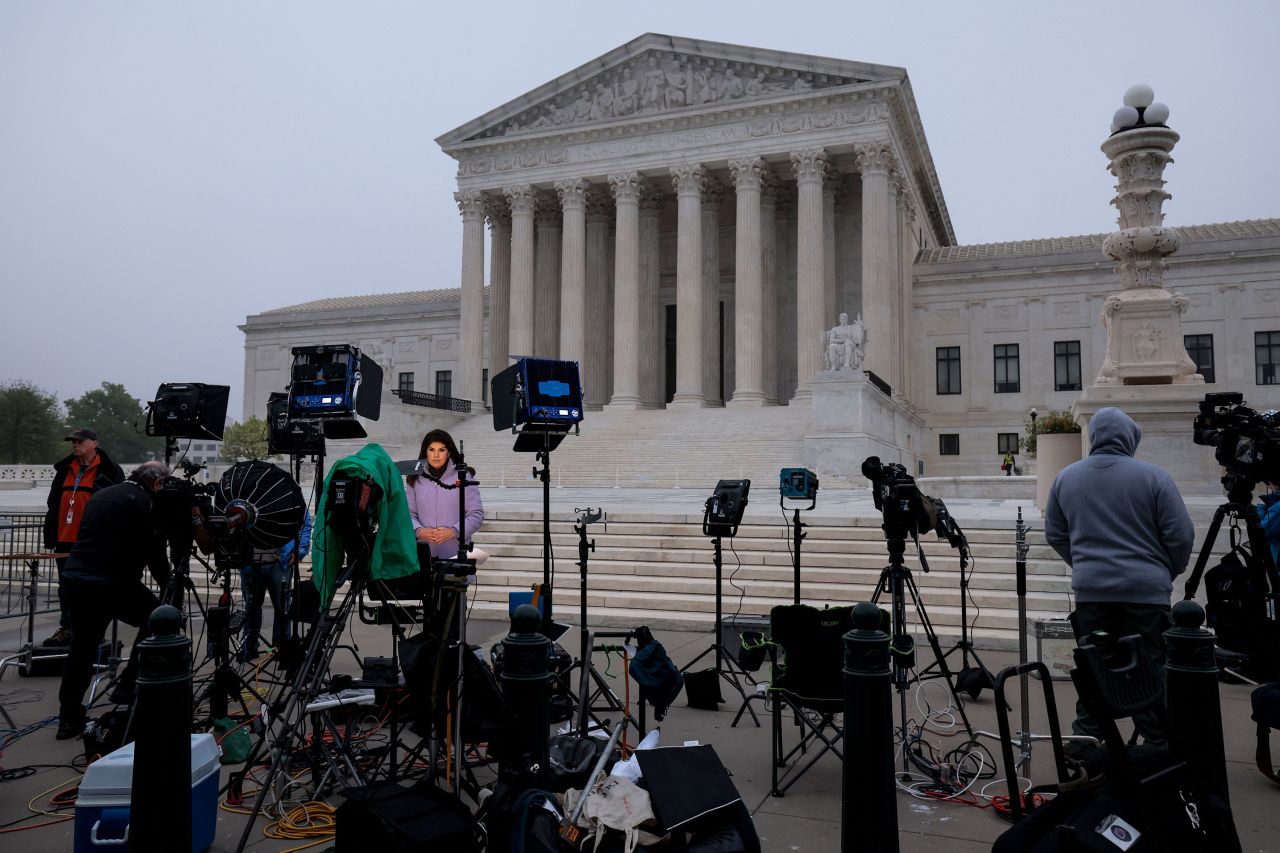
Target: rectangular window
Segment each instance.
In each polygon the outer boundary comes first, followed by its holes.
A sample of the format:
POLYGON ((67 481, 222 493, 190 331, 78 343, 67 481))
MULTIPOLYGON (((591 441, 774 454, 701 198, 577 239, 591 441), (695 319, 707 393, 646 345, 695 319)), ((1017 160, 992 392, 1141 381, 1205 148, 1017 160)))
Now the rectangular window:
POLYGON ((1055 391, 1066 391, 1081 390, 1080 341, 1058 341, 1054 342, 1055 384, 1055 391))
POLYGON ((1213 334, 1184 335, 1184 345, 1190 358, 1196 366, 1196 372, 1202 374, 1206 383, 1215 383, 1213 343, 1213 334))
POLYGON ((1018 439, 1019 437, 1017 433, 997 433, 998 445, 998 452, 1001 456, 1007 453, 1018 453, 1018 439))
POLYGON ((1255 332, 1255 352, 1256 384, 1261 385, 1280 384, 1280 373, 1276 370, 1280 362, 1280 331, 1255 332))
POLYGON ((1015 393, 1020 391, 1019 362, 1018 344, 994 345, 995 393, 1015 393))
POLYGON ((415 374, 412 372, 400 372, 398 378, 398 389, 402 392, 412 392, 414 389, 414 378, 415 374))
POLYGON ((489 394, 489 370, 486 368, 482 370, 482 401, 484 405, 488 406, 489 394))
POLYGON ((937 385, 937 395, 961 394, 960 347, 939 347, 936 351, 937 385))
POLYGON ((940 434, 940 447, 939 451, 940 455, 959 455, 959 434, 940 434))
POLYGON ((435 392, 436 396, 447 398, 451 397, 452 385, 452 371, 445 370, 443 371, 436 371, 435 392))

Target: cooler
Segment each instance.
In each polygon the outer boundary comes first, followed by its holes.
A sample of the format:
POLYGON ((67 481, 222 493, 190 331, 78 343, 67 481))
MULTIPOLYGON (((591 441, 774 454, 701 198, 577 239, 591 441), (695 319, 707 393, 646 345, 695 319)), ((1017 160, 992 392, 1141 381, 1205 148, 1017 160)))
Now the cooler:
MULTIPOLYGON (((80 785, 75 811, 74 853, 102 853, 106 851, 127 851, 134 755, 134 744, 130 743, 95 762, 87 768, 80 785)), ((191 852, 201 853, 212 844, 215 832, 220 769, 219 749, 212 734, 191 735, 192 832, 191 852)))

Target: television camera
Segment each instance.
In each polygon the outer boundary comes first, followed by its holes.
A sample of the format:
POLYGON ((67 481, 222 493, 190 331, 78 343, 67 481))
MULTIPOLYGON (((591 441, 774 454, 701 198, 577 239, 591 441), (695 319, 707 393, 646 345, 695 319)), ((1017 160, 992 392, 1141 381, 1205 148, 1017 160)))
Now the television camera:
POLYGON ((1215 460, 1227 470, 1222 481, 1232 502, 1246 502, 1258 482, 1280 482, 1280 413, 1273 409, 1261 413, 1244 405, 1241 392, 1206 393, 1193 424, 1193 442, 1199 445, 1215 447, 1215 460))
MULTIPOLYGON (((867 457, 861 467, 862 475, 870 481, 875 508, 883 514, 885 535, 892 542, 932 531, 960 553, 962 569, 967 567, 969 557, 967 540, 942 500, 923 494, 913 478, 902 464, 882 462, 877 456, 867 457)), ((923 564, 924 571, 928 571, 928 564, 923 564)))

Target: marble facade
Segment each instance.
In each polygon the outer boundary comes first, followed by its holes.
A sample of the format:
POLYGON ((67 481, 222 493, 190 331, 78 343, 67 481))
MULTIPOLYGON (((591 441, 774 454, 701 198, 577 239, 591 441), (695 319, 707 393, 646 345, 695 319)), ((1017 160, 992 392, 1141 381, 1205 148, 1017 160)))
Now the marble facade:
MULTIPOLYGON (((522 355, 579 360, 589 409, 810 404, 812 378, 823 368, 824 334, 840 310, 862 311, 869 326, 899 322, 909 287, 909 259, 921 247, 951 244, 955 239, 904 69, 647 34, 438 138, 437 143, 458 162, 457 200, 463 216, 464 236, 458 396, 478 400, 482 365, 495 369, 522 355), (506 328, 495 332, 491 318, 487 353, 473 315, 484 294, 484 251, 475 244, 481 208, 491 221, 491 256, 505 261, 488 275, 491 305, 506 307, 506 328), (595 231, 589 233, 587 208, 595 206, 595 231)), ((901 393, 910 354, 888 333, 867 349, 865 364, 901 393)))

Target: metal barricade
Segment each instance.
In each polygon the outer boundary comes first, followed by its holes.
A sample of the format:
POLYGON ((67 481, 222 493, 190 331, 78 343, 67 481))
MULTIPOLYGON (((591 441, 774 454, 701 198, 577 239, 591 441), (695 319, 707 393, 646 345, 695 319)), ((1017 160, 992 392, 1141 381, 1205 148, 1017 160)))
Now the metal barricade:
MULTIPOLYGON (((0 620, 28 616, 30 581, 29 556, 46 551, 43 545, 43 513, 0 513, 0 620)), ((57 576, 53 561, 42 561, 37 584, 37 604, 36 615, 57 611, 59 607, 57 588, 57 576)))

